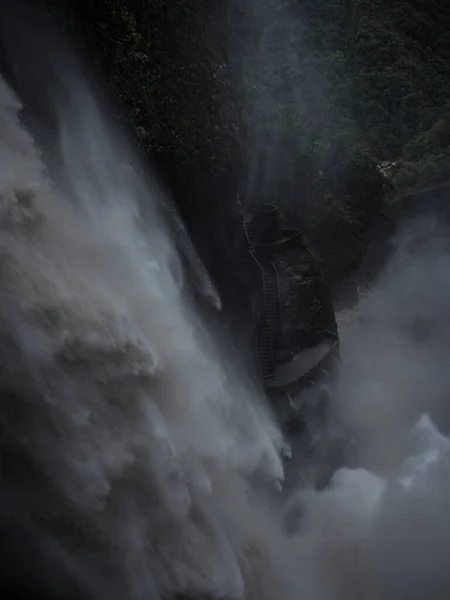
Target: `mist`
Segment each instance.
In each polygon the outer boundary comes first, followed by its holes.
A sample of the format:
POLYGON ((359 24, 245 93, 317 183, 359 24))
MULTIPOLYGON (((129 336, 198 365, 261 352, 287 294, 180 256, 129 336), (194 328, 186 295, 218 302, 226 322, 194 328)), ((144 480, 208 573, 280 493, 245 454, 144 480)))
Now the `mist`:
POLYGON ((366 559, 370 565, 371 576, 380 598, 443 598, 448 595, 450 582, 445 564, 449 549, 450 529, 446 526, 448 506, 448 455, 449 411, 448 407, 449 373, 448 313, 450 258, 448 242, 448 225, 429 214, 404 221, 392 242, 393 254, 378 280, 361 298, 356 308, 339 313, 343 360, 337 382, 337 396, 338 410, 359 438, 359 463, 381 476, 388 484, 368 538, 366 559))
POLYGON ((228 62, 234 85, 237 91, 241 126, 246 141, 247 163, 241 189, 242 196, 247 199, 276 204, 299 215, 305 226, 311 211, 311 168, 326 168, 330 147, 320 148, 319 137, 328 130, 328 139, 338 125, 333 109, 327 101, 336 66, 330 64, 320 56, 308 16, 299 3, 288 0, 233 0, 228 3, 228 62), (305 153, 310 151, 313 161, 305 160, 305 153))

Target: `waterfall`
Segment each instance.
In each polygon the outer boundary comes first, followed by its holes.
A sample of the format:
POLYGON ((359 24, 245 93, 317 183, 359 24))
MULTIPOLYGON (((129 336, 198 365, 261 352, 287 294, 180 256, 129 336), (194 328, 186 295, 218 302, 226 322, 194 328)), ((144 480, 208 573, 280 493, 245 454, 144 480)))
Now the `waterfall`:
POLYGON ((158 190, 122 136, 116 135, 85 80, 63 68, 52 72, 51 100, 58 129, 54 148, 57 177, 45 165, 44 156, 21 120, 21 102, 4 80, 0 81, 0 238, 1 269, 0 318, 2 353, 0 369, 3 485, 5 503, 21 507, 21 523, 30 522, 23 535, 31 535, 49 561, 72 577, 86 595, 123 598, 160 597, 191 589, 237 598, 243 596, 238 547, 245 541, 231 538, 226 526, 233 501, 229 494, 244 495, 247 476, 260 469, 276 480, 283 478, 279 455, 282 439, 254 383, 238 381, 224 349, 218 347, 183 291, 183 270, 173 237, 158 205, 158 190))

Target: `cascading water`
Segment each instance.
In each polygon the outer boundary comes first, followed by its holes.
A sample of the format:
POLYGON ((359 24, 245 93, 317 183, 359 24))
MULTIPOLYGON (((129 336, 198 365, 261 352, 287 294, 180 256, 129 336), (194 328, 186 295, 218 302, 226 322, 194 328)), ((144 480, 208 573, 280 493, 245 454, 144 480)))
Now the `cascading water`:
POLYGON ((130 155, 110 132, 84 82, 74 80, 64 96, 70 102, 57 101, 60 137, 59 162, 66 188, 63 194, 49 177, 34 142, 19 121, 20 103, 2 79, 0 91, 0 217, 1 287, 0 306, 2 335, 1 388, 2 455, 5 502, 20 506, 21 518, 29 520, 42 540, 42 551, 78 584, 83 593, 95 597, 139 598, 158 597, 191 589, 237 598, 242 596, 242 580, 235 545, 244 541, 230 538, 225 522, 234 495, 245 492, 244 477, 259 467, 277 480, 283 475, 278 453, 281 438, 250 385, 238 384, 180 288, 181 269, 175 247, 156 208, 152 192, 138 176, 130 155), (144 222, 139 209, 142 196, 147 196, 147 218, 144 222), (219 483, 225 476, 228 492, 219 483))
MULTIPOLYGON (((258 471, 275 484, 282 479, 282 438, 252 382, 238 377, 223 348, 218 347, 183 289, 183 273, 173 240, 159 210, 156 186, 143 177, 132 151, 107 123, 85 81, 70 70, 53 67, 48 91, 59 135, 52 148, 58 172, 47 171, 35 142, 21 121, 19 100, 4 80, 0 79, 0 425, 1 439, 0 546, 2 597, 7 597, 7 588, 28 592, 31 596, 131 600, 173 598, 179 593, 232 600, 445 599, 450 589, 445 562, 450 540, 445 521, 448 507, 449 443, 425 416, 405 439, 408 459, 374 474, 361 470, 340 469, 323 492, 302 488, 275 510, 248 480, 258 471), (288 535, 284 518, 300 507, 300 525, 288 535)), ((431 363, 423 349, 413 351, 394 327, 388 307, 393 284, 386 285, 361 309, 380 318, 368 342, 363 333, 349 333, 337 390, 341 401, 367 433, 367 415, 375 433, 385 432, 394 412, 385 405, 407 395, 420 380, 403 380, 413 367, 431 363), (386 340, 401 352, 383 363, 386 340)), ((434 372, 443 388, 423 382, 422 392, 439 393, 449 388, 438 368, 434 372)), ((449 256, 441 254, 430 283, 438 281, 449 256)), ((417 300, 436 312, 436 300, 430 291, 417 300)), ((419 274, 425 278, 431 263, 425 259, 419 274)), ((406 269, 406 282, 416 281, 406 269)))

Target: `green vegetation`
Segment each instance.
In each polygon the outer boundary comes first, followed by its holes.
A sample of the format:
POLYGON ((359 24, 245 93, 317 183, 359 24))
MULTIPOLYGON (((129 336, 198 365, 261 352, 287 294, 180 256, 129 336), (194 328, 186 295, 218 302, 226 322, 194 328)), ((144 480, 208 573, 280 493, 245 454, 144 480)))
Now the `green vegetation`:
POLYGON ((65 13, 82 34, 88 53, 103 71, 120 105, 121 114, 133 125, 144 150, 154 159, 161 174, 165 177, 188 223, 208 219, 217 224, 217 215, 230 209, 239 191, 253 199, 281 204, 292 223, 300 225, 314 244, 330 276, 337 277, 357 269, 375 223, 395 218, 396 195, 408 189, 450 180, 450 6, 438 0, 192 0, 65 0, 65 13))

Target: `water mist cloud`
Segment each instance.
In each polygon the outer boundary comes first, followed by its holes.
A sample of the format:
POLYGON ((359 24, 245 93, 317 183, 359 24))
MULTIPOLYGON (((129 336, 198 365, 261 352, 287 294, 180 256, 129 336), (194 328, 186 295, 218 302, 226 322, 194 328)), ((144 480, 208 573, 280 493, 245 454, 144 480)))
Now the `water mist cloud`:
POLYGON ((321 133, 334 126, 332 111, 326 101, 331 80, 329 69, 324 62, 319 60, 312 39, 310 27, 299 3, 288 0, 231 0, 228 4, 228 64, 239 101, 241 132, 245 141, 247 157, 246 172, 242 185, 243 194, 254 201, 278 204, 306 212, 309 198, 305 191, 311 167, 305 159, 305 155, 312 149, 311 142, 318 139, 321 133))
POLYGON ((339 314, 344 361, 339 374, 338 387, 339 408, 359 436, 361 465, 376 470, 387 486, 371 519, 368 535, 361 547, 362 564, 374 598, 443 598, 448 596, 450 585, 446 560, 450 547, 450 529, 448 521, 450 474, 449 435, 450 345, 449 331, 450 323, 450 251, 447 225, 430 216, 422 216, 405 223, 394 241, 395 250, 392 258, 379 280, 354 309, 339 314))

